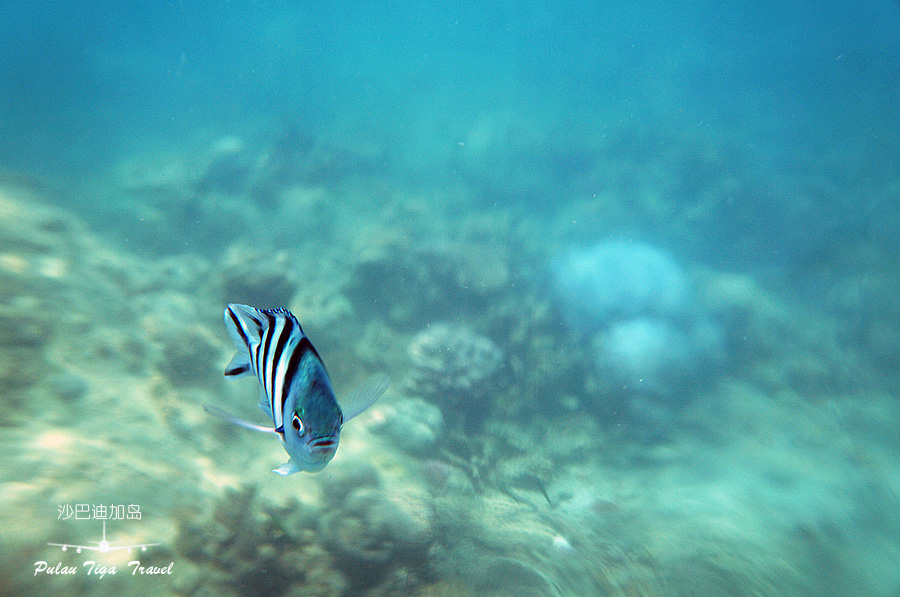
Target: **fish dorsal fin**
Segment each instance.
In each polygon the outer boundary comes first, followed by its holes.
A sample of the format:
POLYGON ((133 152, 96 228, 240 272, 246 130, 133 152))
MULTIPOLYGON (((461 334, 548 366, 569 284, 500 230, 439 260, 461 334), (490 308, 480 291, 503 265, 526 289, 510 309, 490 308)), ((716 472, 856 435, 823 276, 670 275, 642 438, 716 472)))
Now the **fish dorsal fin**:
POLYGON ((383 374, 377 374, 372 376, 349 393, 343 400, 339 401, 343 414, 343 419, 345 422, 355 417, 364 411, 376 401, 386 390, 389 384, 389 379, 387 375, 383 374))
POLYGON ((265 314, 274 315, 281 315, 291 319, 299 325, 299 323, 296 318, 291 311, 285 308, 279 307, 280 308, 264 309, 260 310, 254 309, 255 311, 259 311, 265 314))
POLYGON ((267 322, 257 309, 246 305, 238 304, 229 304, 224 311, 224 316, 226 327, 235 346, 240 352, 261 341, 262 333, 267 322))

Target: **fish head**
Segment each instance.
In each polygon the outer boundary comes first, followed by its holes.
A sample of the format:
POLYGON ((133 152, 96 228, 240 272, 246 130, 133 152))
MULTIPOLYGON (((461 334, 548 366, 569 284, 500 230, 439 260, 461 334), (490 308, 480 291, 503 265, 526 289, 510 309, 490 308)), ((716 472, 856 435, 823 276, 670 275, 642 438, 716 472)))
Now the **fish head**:
POLYGON ((298 468, 310 472, 321 471, 333 458, 339 445, 341 427, 343 420, 341 410, 335 403, 333 408, 311 410, 307 407, 300 406, 286 414, 284 429, 284 447, 298 468))

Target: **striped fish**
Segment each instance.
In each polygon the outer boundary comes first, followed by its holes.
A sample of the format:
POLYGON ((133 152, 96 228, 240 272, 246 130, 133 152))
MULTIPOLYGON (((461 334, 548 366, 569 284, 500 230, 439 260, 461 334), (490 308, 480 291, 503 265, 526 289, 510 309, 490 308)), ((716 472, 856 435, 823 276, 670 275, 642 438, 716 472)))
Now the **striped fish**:
POLYGON ((322 470, 335 455, 343 423, 358 415, 376 401, 387 390, 388 378, 384 375, 375 375, 355 390, 339 405, 336 399, 329 376, 318 354, 292 313, 284 308, 262 310, 239 304, 229 304, 224 312, 225 324, 237 351, 223 373, 231 378, 254 374, 260 385, 260 407, 273 422, 273 427, 258 425, 238 418, 210 405, 203 406, 207 412, 234 424, 250 429, 278 434, 290 459, 274 472, 287 475, 302 471, 315 472, 322 470))

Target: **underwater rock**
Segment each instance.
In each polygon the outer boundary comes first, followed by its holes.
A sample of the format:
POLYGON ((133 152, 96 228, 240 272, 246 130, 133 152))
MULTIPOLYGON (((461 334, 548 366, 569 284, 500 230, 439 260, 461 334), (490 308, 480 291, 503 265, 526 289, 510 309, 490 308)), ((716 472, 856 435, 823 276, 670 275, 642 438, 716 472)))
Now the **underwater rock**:
POLYGON ((84 271, 73 271, 84 264, 86 250, 91 248, 88 233, 79 220, 60 210, 47 207, 31 200, 30 192, 24 189, 11 189, 0 187, 0 303, 4 308, 3 318, 0 322, 0 346, 31 344, 35 346, 46 343, 48 337, 44 328, 50 326, 58 315, 53 308, 69 296, 70 286, 82 282, 80 276, 84 271))
POLYGON ((127 238, 127 247, 138 246, 144 251, 160 255, 173 255, 188 251, 195 253, 204 252, 211 256, 218 256, 237 228, 247 225, 247 220, 255 207, 246 200, 243 191, 249 173, 245 155, 236 140, 226 138, 210 150, 173 152, 164 154, 150 153, 120 163, 118 185, 113 192, 117 199, 99 207, 92 218, 101 223, 105 237, 118 242, 127 238))
POLYGON ((413 365, 410 384, 413 393, 439 405, 448 423, 454 426, 461 424, 469 430, 480 425, 490 404, 489 397, 492 391, 496 389, 497 376, 506 355, 489 338, 477 334, 468 328, 445 323, 435 323, 416 335, 408 346, 408 353, 413 365))
POLYGON ((476 584, 476 590, 479 595, 515 595, 519 597, 548 597, 562 594, 549 578, 532 565, 513 559, 505 557, 497 557, 486 564, 479 577, 476 584))
POLYGON ((414 367, 413 384, 417 392, 427 398, 447 404, 487 393, 490 379, 498 372, 503 360, 503 352, 488 338, 476 334, 468 328, 445 323, 435 323, 415 336, 407 349, 414 367))
MULTIPOLYGON (((863 312, 870 304, 863 299, 859 313, 839 319, 824 318, 801 304, 791 304, 769 291, 748 275, 715 272, 707 274, 701 287, 708 310, 721 322, 726 336, 725 341, 742 373, 761 385, 774 390, 790 387, 806 395, 815 396, 855 387, 859 382, 857 361, 846 349, 847 338, 840 336, 849 329, 845 325, 867 322, 863 312)), ((892 320, 885 323, 888 331, 894 324, 892 320)))
POLYGON ((420 466, 420 471, 425 484, 432 493, 439 494, 471 494, 473 490, 471 481, 467 476, 464 470, 443 460, 430 458, 423 461, 420 466))
MULTIPOLYGON (((595 373, 597 393, 645 397, 670 402, 692 383, 699 381, 709 365, 721 362, 724 351, 724 338, 720 329, 703 311, 685 274, 670 255, 647 244, 608 240, 588 249, 574 249, 554 264, 556 299, 570 328, 577 337, 588 339, 595 373)), ((649 412, 655 409, 638 408, 634 411, 649 412)))
POLYGON ((542 502, 551 507, 555 507, 556 501, 548 490, 553 474, 554 468, 551 462, 543 456, 537 455, 505 459, 499 463, 490 476, 490 484, 520 503, 529 503, 534 506, 542 502))
POLYGON ((2 349, 0 353, 0 425, 5 425, 18 416, 29 416, 20 410, 22 405, 27 403, 27 397, 21 392, 40 381, 46 370, 48 364, 42 353, 33 350, 11 349, 2 349))
POLYGON ((590 248, 574 248, 553 264, 554 291, 564 318, 572 331, 580 335, 591 336, 614 321, 649 315, 661 319, 676 319, 689 314, 693 306, 691 290, 686 275, 670 255, 648 244, 615 240, 602 242, 590 248))
MULTIPOLYGON (((526 502, 520 503, 508 494, 490 491, 474 496, 449 495, 435 498, 435 515, 438 527, 442 529, 439 540, 434 546, 430 557, 435 574, 441 578, 461 578, 467 580, 478 595, 555 595, 561 592, 556 582, 566 582, 565 573, 560 570, 560 551, 554 547, 553 539, 561 534, 556 527, 557 514, 550 511, 546 505, 537 508, 526 502)), ((583 595, 595 593, 569 589, 562 594, 583 595)))
POLYGON ((424 568, 429 546, 434 540, 430 511, 410 494, 394 497, 374 488, 361 488, 349 494, 340 507, 326 512, 320 519, 319 534, 328 549, 334 554, 336 563, 344 570, 354 585, 369 586, 379 583, 390 570, 401 566, 414 570, 424 568))
POLYGON ((613 323, 605 330, 595 335, 590 344, 596 378, 592 381, 601 395, 617 395, 626 398, 626 408, 633 421, 641 424, 631 428, 643 434, 652 428, 652 435, 664 436, 674 418, 672 409, 683 405, 691 395, 690 390, 711 381, 720 369, 726 357, 725 341, 720 328, 704 317, 698 315, 696 319, 675 321, 648 317, 639 317, 613 323))
POLYGON ((323 492, 333 501, 341 504, 352 491, 363 488, 379 489, 380 485, 378 474, 375 468, 369 463, 358 460, 339 460, 330 465, 326 474, 318 476, 323 492))
POLYGON ((39 350, 43 348, 52 334, 53 327, 52 322, 48 316, 40 311, 41 304, 31 297, 25 298, 20 298, 5 304, 0 304, 0 346, 7 349, 39 350))
POLYGON ((585 382, 589 393, 602 398, 592 404, 606 416, 619 418, 624 413, 629 420, 622 428, 643 441, 656 441, 667 436, 676 419, 675 414, 704 383, 709 383, 727 360, 727 337, 720 324, 721 318, 713 319, 704 307, 701 296, 694 291, 685 273, 668 253, 641 242, 606 241, 587 249, 572 249, 553 265, 555 298, 562 316, 576 339, 586 344, 589 365, 595 375, 585 382))
POLYGON ((0 186, 0 402, 6 407, 0 415, 0 424, 4 424, 14 417, 16 410, 10 406, 25 397, 19 392, 46 377, 51 366, 50 349, 60 337, 61 331, 73 317, 72 298, 79 298, 80 284, 86 281, 82 271, 73 272, 83 259, 83 251, 89 244, 86 230, 77 219, 57 209, 47 207, 33 201, 32 191, 26 188, 0 186))
POLYGON ((52 375, 47 380, 50 387, 51 393, 64 402, 69 403, 77 402, 83 398, 90 388, 89 382, 83 377, 77 374, 67 371, 63 371, 52 375))
POLYGON ((358 312, 382 315, 393 323, 415 329, 436 319, 461 317, 467 314, 480 314, 509 288, 512 275, 508 247, 480 238, 444 241, 437 246, 430 242, 424 247, 418 247, 405 238, 405 231, 397 231, 395 235, 371 240, 366 247, 361 259, 355 264, 353 275, 346 289, 346 294, 358 312), (401 295, 396 292, 399 287, 405 289, 401 295))
POLYGON ((439 408, 419 398, 398 401, 389 405, 382 405, 373 410, 373 418, 375 422, 371 428, 376 432, 386 435, 391 441, 393 445, 411 454, 418 455, 423 455, 435 444, 440 437, 443 430, 443 417, 439 408))
POLYGON ((11 187, 0 187, 0 253, 5 258, 19 257, 23 269, 14 266, 9 269, 23 273, 37 264, 34 258, 43 256, 68 257, 86 246, 87 232, 83 224, 66 212, 43 205, 35 201, 31 191, 25 188, 11 187))
POLYGON ((696 372, 700 362, 694 352, 690 337, 686 331, 664 321, 650 317, 640 317, 633 319, 614 323, 604 332, 596 335, 592 342, 596 370, 605 387, 634 391, 640 393, 666 394, 668 387, 679 385, 696 372))
MULTIPOLYGON (((196 305, 178 292, 161 292, 137 299, 142 313, 139 329, 144 333, 143 340, 149 339, 148 346, 152 348, 150 360, 158 371, 174 386, 181 387, 193 385, 217 384, 221 382, 223 366, 222 361, 223 355, 221 341, 215 334, 215 329, 206 324, 205 314, 198 313, 196 305)), ((104 352, 116 353, 120 350, 117 345, 103 348, 104 352)), ((124 341, 119 338, 116 344, 120 344, 124 341)))
POLYGON ((266 251, 240 244, 231 246, 227 251, 219 272, 220 282, 222 289, 222 297, 225 302, 257 305, 261 308, 285 307, 289 304, 296 291, 298 285, 295 271, 291 264, 291 259, 285 251, 276 252, 266 251))
POLYGON ((496 295, 508 288, 513 275, 510 270, 509 257, 503 253, 504 246, 499 248, 488 244, 483 244, 464 242, 455 247, 453 253, 448 256, 454 264, 456 282, 458 286, 479 295, 488 296, 496 295))
POLYGON ((215 142, 208 158, 208 162, 196 185, 197 191, 202 193, 209 192, 219 192, 232 195, 239 194, 247 188, 253 168, 249 157, 240 138, 233 136, 227 136, 219 139, 215 142))
POLYGON ((164 348, 159 352, 160 361, 158 365, 161 372, 176 386, 183 386, 208 383, 212 380, 218 381, 220 376, 218 359, 220 346, 211 335, 208 329, 197 326, 179 328, 172 328, 165 331, 159 338, 164 348))
POLYGON ((184 594, 235 594, 239 595, 284 594, 343 595, 348 581, 334 567, 329 553, 318 543, 316 534, 311 526, 316 518, 310 507, 293 500, 279 507, 257 499, 255 487, 246 487, 240 490, 228 490, 217 502, 210 516, 199 520, 193 517, 180 520, 176 547, 178 551, 198 566, 198 572, 180 592, 184 594))

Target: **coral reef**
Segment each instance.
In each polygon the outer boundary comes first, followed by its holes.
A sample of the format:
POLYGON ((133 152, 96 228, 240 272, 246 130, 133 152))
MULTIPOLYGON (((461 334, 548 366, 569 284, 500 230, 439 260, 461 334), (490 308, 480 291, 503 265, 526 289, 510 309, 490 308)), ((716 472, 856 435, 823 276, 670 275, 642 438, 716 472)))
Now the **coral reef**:
MULTIPOLYGON (((720 329, 729 352, 740 365, 739 374, 775 391, 788 388, 811 397, 854 390, 867 381, 862 350, 846 346, 847 327, 833 320, 817 317, 803 305, 793 304, 770 293, 754 279, 746 275, 718 272, 704 272, 699 286, 705 310, 717 321, 722 322, 720 329)), ((888 332, 894 324, 886 322, 882 331, 888 332)), ((863 316, 854 321, 868 323, 863 316)), ((859 348, 868 347, 862 341, 859 348)))
MULTIPOLYGON (((420 192, 371 182, 384 154, 378 149, 345 152, 294 130, 264 149, 230 135, 191 158, 103 191, 120 251, 110 249, 67 212, 32 202, 27 193, 0 188, 0 448, 8 463, 0 472, 0 594, 55 593, 225 595, 480 595, 821 594, 897 594, 895 479, 896 446, 898 345, 895 262, 874 270, 851 254, 844 264, 856 277, 822 267, 829 275, 828 314, 787 294, 778 279, 680 266, 672 255, 642 242, 614 241, 563 251, 546 277, 555 246, 610 233, 607 206, 625 222, 633 205, 645 219, 677 218, 724 202, 724 186, 703 182, 706 198, 673 202, 659 183, 672 176, 663 164, 644 178, 646 145, 618 132, 632 162, 605 179, 604 154, 587 147, 569 173, 618 187, 564 206, 555 218, 510 208, 520 190, 552 197, 526 177, 496 194, 491 162, 513 175, 523 166, 502 153, 514 129, 461 136, 462 173, 475 188, 420 192), (371 370, 386 370, 396 382, 390 395, 346 430, 337 459, 321 474, 281 478, 269 472, 282 450, 262 436, 209 418, 200 405, 211 402, 260 422, 253 379, 225 384, 221 369, 233 352, 220 317, 226 301, 291 308, 310 328, 340 391, 371 370), (175 561, 176 575, 157 579, 33 578, 23 563, 60 555, 49 541, 94 541, 82 527, 55 521, 60 503, 132 500, 140 503, 146 520, 127 522, 135 538, 161 543, 146 559, 175 561)), ((561 147, 545 152, 524 145, 519 155, 568 161, 561 147)), ((668 241, 685 237, 684 220, 675 222, 668 241)))
POLYGON ((383 434, 397 447, 411 454, 424 455, 439 439, 443 430, 443 417, 439 408, 432 404, 418 398, 397 401, 389 405, 380 405, 373 410, 372 417, 374 421, 372 427, 373 431, 383 434))
POLYGON ((238 490, 229 490, 218 500, 210 517, 200 521, 189 519, 181 521, 175 548, 198 567, 196 572, 182 582, 179 593, 187 595, 205 594, 226 595, 310 595, 337 596, 343 594, 347 585, 346 578, 333 567, 333 557, 317 542, 314 511, 296 501, 279 506, 272 506, 258 499, 252 486, 238 490))
POLYGON ((409 589, 427 576, 427 551, 435 538, 430 506, 424 493, 411 486, 384 487, 374 466, 358 461, 335 462, 322 482, 322 489, 328 500, 328 506, 318 516, 317 532, 323 544, 335 558, 335 565, 344 572, 351 586, 357 590, 378 587, 383 591, 399 582, 409 589))
POLYGON ((424 396, 452 403, 458 398, 481 395, 489 385, 491 378, 499 369, 503 361, 503 352, 488 338, 476 334, 466 327, 442 323, 435 323, 415 336, 409 345, 408 352, 415 370, 413 380, 415 389, 424 396))
POLYGON ((339 505, 323 513, 318 526, 320 536, 325 546, 335 557, 335 563, 347 576, 353 585, 365 587, 379 584, 389 577, 391 569, 402 566, 407 573, 420 577, 427 573, 426 564, 429 547, 435 537, 430 521, 430 510, 411 494, 395 494, 372 488, 361 488, 353 491, 339 505))
POLYGON ((298 286, 295 270, 292 266, 290 256, 284 251, 274 253, 238 243, 228 248, 218 272, 223 301, 247 304, 267 308, 288 306, 298 286))
POLYGON ((433 324, 416 335, 408 345, 408 353, 413 366, 411 377, 411 390, 415 394, 438 404, 446 418, 453 421, 461 414, 464 418, 472 416, 482 419, 490 403, 487 399, 496 386, 496 376, 504 361, 504 353, 489 338, 477 334, 468 328, 441 322, 433 324))
POLYGON ((476 584, 476 589, 479 594, 494 595, 505 594, 526 597, 550 597, 562 594, 548 577, 535 568, 520 561, 505 557, 498 557, 490 560, 484 567, 480 574, 476 584))
POLYGON ((439 244, 428 243, 423 246, 411 244, 404 229, 391 234, 379 231, 366 247, 355 268, 346 293, 361 312, 383 316, 396 325, 416 329, 436 319, 469 316, 474 319, 502 297, 512 281, 509 247, 477 229, 466 232, 465 238, 443 241, 439 244), (398 300, 397 288, 404 288, 404 296, 417 297, 414 301, 398 300))
POLYGON ((709 338, 710 344, 703 343, 693 327, 687 329, 663 320, 649 317, 637 317, 632 319, 611 323, 606 331, 593 337, 591 345, 595 369, 604 389, 640 394, 649 394, 669 399, 676 389, 684 388, 701 373, 703 365, 708 364, 718 347, 716 336, 709 338))
POLYGON ((564 317, 571 330, 588 338, 601 331, 611 322, 639 317, 653 317, 666 320, 678 319, 688 314, 692 308, 692 294, 686 275, 670 255, 646 243, 613 240, 602 242, 590 248, 572 248, 553 264, 554 291, 564 317))
POLYGON ((381 489, 375 470, 369 464, 334 466, 334 475, 322 484, 329 503, 324 509, 292 499, 278 506, 259 496, 253 487, 246 486, 239 490, 228 490, 215 502, 212 512, 203 517, 183 512, 176 544, 177 548, 196 568, 181 585, 179 592, 185 594, 203 593, 247 595, 264 593, 280 595, 396 594, 410 591, 428 579, 427 554, 435 538, 430 511, 422 495, 414 491, 394 492, 381 489))
POLYGON ((642 242, 606 241, 587 249, 573 249, 554 263, 554 290, 562 315, 576 338, 587 340, 594 374, 592 392, 602 396, 621 396, 635 425, 630 427, 649 438, 658 433, 665 435, 674 414, 672 408, 684 402, 692 389, 710 378, 715 365, 722 363, 726 347, 720 329, 703 310, 684 272, 670 255, 642 242))

